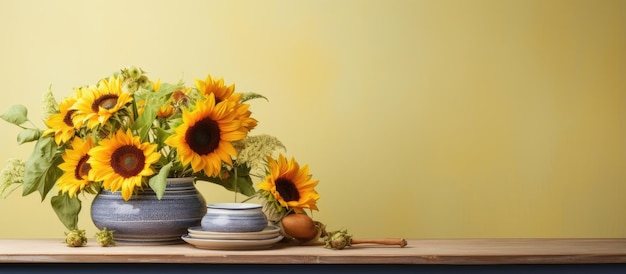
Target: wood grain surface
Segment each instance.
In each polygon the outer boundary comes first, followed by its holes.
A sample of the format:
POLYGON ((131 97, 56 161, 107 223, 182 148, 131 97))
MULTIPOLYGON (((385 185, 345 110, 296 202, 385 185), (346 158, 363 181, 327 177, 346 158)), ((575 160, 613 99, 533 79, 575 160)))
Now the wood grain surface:
POLYGON ((297 246, 278 244, 270 249, 260 250, 213 250, 199 249, 186 243, 174 245, 146 246, 119 245, 112 247, 99 247, 92 238, 87 246, 76 248, 65 247, 61 239, 0 239, 0 263, 183 263, 238 264, 456 264, 460 265, 495 264, 593 264, 626 263, 626 239, 503 239, 409 239, 405 247, 362 244, 356 245, 340 250, 325 249, 322 245, 297 246))

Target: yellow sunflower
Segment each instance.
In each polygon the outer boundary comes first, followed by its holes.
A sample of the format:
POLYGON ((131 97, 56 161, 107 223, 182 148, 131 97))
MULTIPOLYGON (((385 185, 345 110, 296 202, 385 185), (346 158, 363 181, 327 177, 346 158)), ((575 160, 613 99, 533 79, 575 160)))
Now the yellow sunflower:
POLYGON ((248 110, 250 105, 248 104, 237 104, 235 107, 235 111, 237 114, 237 118, 241 120, 242 122, 242 126, 248 131, 250 131, 257 126, 258 122, 256 119, 250 117, 252 113, 248 110))
POLYGON ((234 117, 236 113, 232 110, 234 103, 230 101, 224 101, 217 104, 216 105, 214 95, 210 94, 206 100, 198 100, 193 111, 183 110, 183 123, 175 129, 175 133, 166 139, 165 143, 170 146, 176 148, 180 159, 183 165, 191 164, 193 171, 196 172, 203 170, 207 176, 218 176, 223 162, 233 165, 231 158, 236 156, 236 151, 231 142, 245 138, 248 132, 242 129, 241 122, 234 117))
POLYGON ((129 129, 125 134, 123 130, 118 130, 116 133, 101 141, 99 145, 93 148, 90 153, 91 157, 88 162, 94 170, 93 177, 103 181, 103 187, 114 192, 122 188, 122 197, 126 200, 130 199, 136 187, 141 187, 143 176, 149 176, 155 173, 151 166, 160 159, 160 153, 156 151, 157 145, 148 143, 141 143, 139 136, 133 136, 129 129))
POLYGON ((264 181, 258 184, 259 189, 269 192, 282 207, 294 209, 298 213, 303 213, 305 208, 312 210, 318 210, 316 202, 320 197, 315 188, 318 183, 318 180, 311 180, 312 176, 309 172, 308 164, 301 168, 293 157, 288 161, 282 154, 279 154, 278 161, 268 156, 268 168, 269 172, 264 181))
POLYGON ((121 78, 111 77, 112 78, 102 80, 94 87, 89 87, 82 97, 77 102, 74 108, 78 111, 77 118, 87 122, 87 127, 91 129, 99 125, 105 124, 109 119, 113 115, 133 100, 132 95, 129 93, 122 91, 122 83, 121 78))
POLYGON ((208 97, 212 92, 214 95, 217 103, 227 100, 229 100, 237 103, 241 100, 242 94, 238 93, 234 93, 235 89, 234 84, 229 86, 225 86, 222 78, 215 80, 209 74, 204 81, 199 79, 195 79, 195 84, 200 93, 208 97))
POLYGON ((215 80, 208 74, 204 81, 196 78, 195 83, 196 87, 205 97, 213 93, 217 103, 227 100, 237 103, 234 107, 238 119, 242 121, 243 128, 249 131, 256 127, 258 121, 255 119, 250 117, 251 113, 248 109, 249 105, 240 103, 243 94, 239 93, 235 93, 235 85, 225 86, 222 78, 215 80))
POLYGON ((91 165, 87 162, 90 158, 89 151, 95 146, 91 138, 84 140, 80 138, 74 138, 71 144, 72 149, 66 149, 64 154, 62 155, 63 161, 58 167, 65 172, 56 182, 57 188, 63 193, 68 193, 70 198, 74 196, 81 191, 93 181, 91 165))
POLYGON ((74 137, 75 129, 80 128, 82 123, 81 121, 73 121, 76 114, 76 110, 71 108, 82 94, 81 89, 76 89, 76 95, 72 97, 66 98, 58 104, 60 113, 54 114, 49 117, 45 123, 49 128, 43 132, 44 135, 54 134, 54 139, 57 144, 65 143, 74 137))

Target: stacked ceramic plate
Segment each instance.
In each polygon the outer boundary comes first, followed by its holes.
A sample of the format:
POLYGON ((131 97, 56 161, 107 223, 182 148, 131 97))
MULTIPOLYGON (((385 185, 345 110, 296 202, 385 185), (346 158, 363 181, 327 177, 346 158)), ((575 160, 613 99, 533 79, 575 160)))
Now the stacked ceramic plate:
POLYGON ((192 227, 188 229, 188 233, 181 238, 188 243, 193 245, 198 248, 206 249, 229 250, 254 249, 265 249, 280 241, 283 237, 280 233, 280 228, 276 226, 271 225, 258 232, 216 232, 204 230, 201 226, 192 227))

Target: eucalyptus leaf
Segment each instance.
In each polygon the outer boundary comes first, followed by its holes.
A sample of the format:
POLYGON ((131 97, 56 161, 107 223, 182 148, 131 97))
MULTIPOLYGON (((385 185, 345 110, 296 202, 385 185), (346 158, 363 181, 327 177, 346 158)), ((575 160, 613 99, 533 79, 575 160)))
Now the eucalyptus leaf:
POLYGON ((77 196, 70 198, 68 194, 60 194, 51 198, 51 204, 57 216, 67 229, 72 230, 77 228, 78 219, 78 215, 81 210, 81 202, 77 196))
POLYGON ((30 142, 35 141, 39 139, 41 135, 41 130, 37 129, 28 128, 23 130, 23 131, 19 133, 17 138, 18 144, 23 144, 27 142, 30 142))
POLYGON ((149 185, 154 192, 156 193, 157 197, 159 200, 162 198, 166 188, 167 179, 169 174, 169 172, 172 166, 171 162, 161 168, 158 174, 154 176, 149 179, 149 185))
POLYGON ((20 125, 28 121, 27 115, 28 113, 27 109, 24 105, 18 104, 20 105, 14 105, 10 107, 7 111, 0 115, 0 118, 8 122, 19 126, 20 125))

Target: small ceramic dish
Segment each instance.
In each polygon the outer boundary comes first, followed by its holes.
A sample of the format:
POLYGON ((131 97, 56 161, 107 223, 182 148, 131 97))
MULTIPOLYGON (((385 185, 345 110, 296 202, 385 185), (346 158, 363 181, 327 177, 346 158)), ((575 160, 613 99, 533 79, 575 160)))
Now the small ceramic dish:
POLYGON ((268 222, 260 204, 246 203, 217 203, 215 204, 208 204, 206 213, 201 220, 201 226, 203 230, 214 232, 227 232, 231 233, 236 232, 260 232, 268 226, 268 222))

